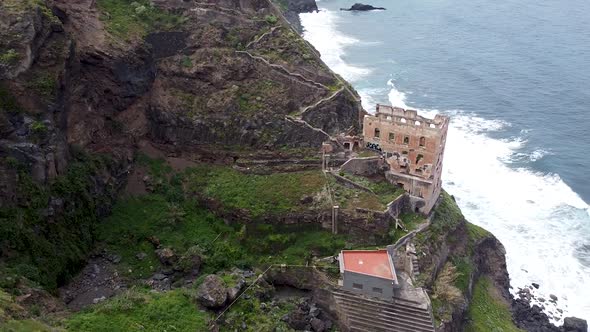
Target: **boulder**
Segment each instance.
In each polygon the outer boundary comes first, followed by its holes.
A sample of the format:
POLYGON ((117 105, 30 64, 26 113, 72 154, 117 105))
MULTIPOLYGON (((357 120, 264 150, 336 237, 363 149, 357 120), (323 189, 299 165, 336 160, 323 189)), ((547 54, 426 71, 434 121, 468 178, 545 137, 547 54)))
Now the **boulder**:
POLYGON ((586 320, 581 319, 574 317, 566 317, 564 320, 563 329, 564 331, 569 332, 587 332, 588 330, 588 326, 586 320))
POLYGON ((168 248, 161 248, 163 249, 159 249, 155 250, 155 253, 162 264, 167 265, 173 265, 177 260, 177 258, 175 254, 172 249, 168 248))
POLYGON ((240 279, 236 284, 236 285, 232 287, 227 289, 227 297, 228 301, 232 301, 236 299, 239 294, 246 284, 244 279, 240 279))
POLYGON ((211 274, 211 275, 206 276, 203 282, 199 287, 197 291, 197 300, 204 306, 208 308, 218 308, 222 306, 226 302, 227 298, 227 290, 223 281, 219 276, 211 274))
POLYGON ((190 273, 194 275, 198 275, 202 261, 202 250, 197 246, 191 247, 181 256, 175 269, 186 273, 190 273))
POLYGON ((310 324, 314 332, 323 332, 326 330, 325 325, 323 321, 317 318, 313 318, 312 320, 311 318, 310 324))

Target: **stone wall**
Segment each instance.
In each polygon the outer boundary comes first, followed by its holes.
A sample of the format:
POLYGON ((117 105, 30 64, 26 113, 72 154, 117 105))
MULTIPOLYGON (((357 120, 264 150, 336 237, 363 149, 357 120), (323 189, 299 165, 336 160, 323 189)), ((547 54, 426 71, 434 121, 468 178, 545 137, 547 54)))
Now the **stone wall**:
POLYGON ((354 175, 369 177, 382 173, 389 168, 382 157, 368 157, 366 158, 351 158, 345 163, 341 166, 340 170, 354 175))

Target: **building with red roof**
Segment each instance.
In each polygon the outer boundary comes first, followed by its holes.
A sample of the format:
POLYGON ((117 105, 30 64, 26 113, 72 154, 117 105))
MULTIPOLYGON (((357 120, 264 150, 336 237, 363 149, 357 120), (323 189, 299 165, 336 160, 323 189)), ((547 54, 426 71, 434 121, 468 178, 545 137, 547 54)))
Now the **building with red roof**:
POLYGON ((399 285, 393 261, 393 254, 392 250, 343 250, 339 255, 340 272, 343 278, 343 288, 347 290, 379 298, 390 301, 393 300, 394 290, 399 285))

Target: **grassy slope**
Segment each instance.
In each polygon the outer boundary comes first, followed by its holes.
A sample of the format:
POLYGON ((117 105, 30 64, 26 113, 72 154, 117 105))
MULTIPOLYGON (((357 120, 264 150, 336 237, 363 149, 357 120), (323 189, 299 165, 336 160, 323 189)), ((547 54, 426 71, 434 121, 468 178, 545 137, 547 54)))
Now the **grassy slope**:
POLYGON ((491 282, 488 277, 482 277, 475 283, 473 298, 469 308, 468 315, 469 321, 465 329, 466 332, 486 332, 490 331, 499 332, 522 332, 513 324, 511 314, 507 305, 493 293, 491 282))
POLYGON ((71 331, 102 331, 106 332, 117 331, 152 331, 156 332, 165 331, 206 331, 210 314, 200 310, 191 302, 190 294, 182 290, 174 290, 163 293, 156 293, 138 289, 132 289, 105 303, 95 306, 90 309, 74 315, 66 324, 66 328, 71 331))
POLYGON ((306 196, 312 196, 320 192, 326 184, 326 180, 320 171, 315 171, 284 173, 276 173, 268 175, 247 175, 226 167, 213 167, 209 165, 205 165, 188 171, 189 183, 193 191, 215 199, 223 203, 224 207, 231 209, 243 209, 248 210, 250 215, 255 218, 263 215, 293 212, 307 208, 299 203, 306 196))
MULTIPOLYGON (((240 174, 230 169, 207 166, 190 169, 181 174, 176 174, 161 160, 151 160, 143 157, 141 161, 151 169, 150 173, 157 185, 154 193, 122 200, 115 205, 112 215, 99 225, 97 232, 100 245, 110 252, 122 255, 121 263, 117 265, 118 271, 132 281, 148 277, 161 268, 148 237, 156 236, 163 247, 171 247, 178 255, 194 246, 200 247, 204 253, 203 273, 213 273, 236 266, 264 269, 269 263, 304 264, 310 259, 312 252, 319 255, 332 255, 345 246, 346 236, 340 235, 336 236, 314 227, 279 227, 265 224, 229 226, 202 207, 187 192, 199 189, 221 200, 229 199, 232 207, 256 207, 265 206, 272 211, 289 211, 306 189, 317 190, 318 181, 310 180, 305 184, 308 177, 318 180, 317 172, 308 172, 257 176, 240 174), (280 191, 280 196, 265 195, 263 190, 280 191), (138 252, 145 252, 148 256, 141 261, 135 257, 138 252), (257 197, 268 197, 270 201, 257 202, 257 197)), ((175 290, 164 295, 145 291, 137 288, 132 292, 123 294, 69 318, 65 324, 69 329, 85 331, 113 331, 134 329, 142 325, 145 331, 195 329, 210 318, 199 311, 189 298, 195 289, 175 290), (151 315, 155 311, 162 321, 155 320, 151 315), (184 319, 190 315, 198 317, 196 321, 184 319), (179 316, 178 322, 166 317, 179 316)), ((227 313, 226 319, 231 322, 246 322, 252 331, 267 329, 278 324, 278 319, 292 307, 287 303, 281 304, 270 312, 262 311, 257 298, 241 301, 227 313)))

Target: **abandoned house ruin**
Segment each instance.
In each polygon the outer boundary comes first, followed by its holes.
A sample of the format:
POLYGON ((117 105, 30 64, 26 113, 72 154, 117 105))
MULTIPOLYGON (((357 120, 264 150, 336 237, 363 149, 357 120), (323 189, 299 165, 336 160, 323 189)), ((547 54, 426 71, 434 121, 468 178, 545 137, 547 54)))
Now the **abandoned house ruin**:
POLYGON ((390 170, 386 172, 386 176, 389 181, 402 187, 408 192, 417 212, 429 214, 440 194, 442 166, 449 120, 447 116, 437 114, 432 120, 418 115, 417 111, 382 105, 377 104, 375 115, 365 115, 363 126, 364 146, 369 149, 375 150, 381 153, 389 166, 390 170))

